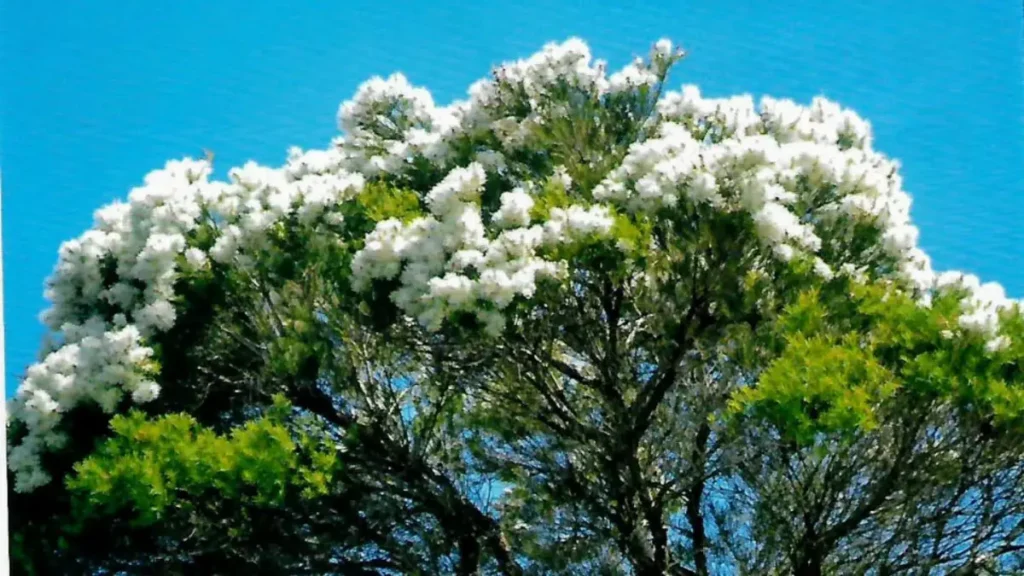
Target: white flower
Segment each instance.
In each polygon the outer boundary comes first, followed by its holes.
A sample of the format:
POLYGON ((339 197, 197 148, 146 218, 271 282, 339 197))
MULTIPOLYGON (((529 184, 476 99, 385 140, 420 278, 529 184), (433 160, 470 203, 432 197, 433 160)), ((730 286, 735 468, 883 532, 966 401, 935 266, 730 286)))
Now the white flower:
POLYGON ((813 265, 815 273, 827 280, 831 280, 834 276, 834 272, 830 266, 825 261, 818 257, 815 257, 813 265))
POLYGON ((139 329, 143 333, 152 333, 156 331, 166 331, 172 327, 176 318, 176 313, 171 303, 164 300, 159 300, 145 306, 135 313, 135 322, 139 329))
POLYGON ((486 261, 484 253, 478 250, 472 249, 460 250, 454 253, 451 258, 448 265, 452 270, 461 271, 470 268, 480 268, 486 261))
POLYGON ((986 342, 986 346, 985 349, 990 353, 994 353, 1008 348, 1011 343, 1009 338, 1004 335, 1000 335, 986 342))
POLYGON ((651 56, 652 59, 664 59, 670 57, 673 53, 674 48, 670 39, 662 38, 656 42, 653 48, 651 56))
POLYGON ((433 214, 441 218, 459 208, 461 204, 476 201, 486 179, 486 174, 481 164, 474 163, 466 167, 453 170, 427 194, 426 200, 433 214))
POLYGON ((561 164, 554 169, 553 176, 557 182, 559 182, 564 190, 568 191, 573 186, 573 181, 566 167, 561 164))
POLYGON ((533 198, 519 187, 511 192, 503 193, 500 198, 500 207, 493 217, 493 222, 500 226, 508 227, 525 226, 529 224, 530 220, 530 212, 534 205, 533 198))
POLYGON ((642 60, 637 59, 619 71, 613 74, 609 79, 609 90, 614 93, 623 92, 645 86, 651 86, 657 83, 658 77, 642 60))
POLYGON ((548 221, 544 225, 544 235, 546 243, 556 243, 567 242, 580 237, 592 234, 608 234, 613 224, 613 220, 607 207, 600 205, 595 205, 588 208, 583 208, 578 205, 572 205, 565 209, 555 208, 551 210, 548 221))
POLYGON ((429 297, 442 300, 451 307, 455 308, 459 308, 470 301, 473 296, 473 281, 467 277, 453 273, 449 273, 444 276, 439 278, 432 278, 429 283, 429 297))
POLYGON ((190 248, 185 251, 186 260, 190 263, 189 264, 196 268, 200 268, 206 265, 208 261, 206 253, 197 248, 190 248))
POLYGON ((159 385, 148 381, 139 383, 132 395, 133 400, 137 403, 144 403, 152 401, 159 395, 160 389, 159 385))

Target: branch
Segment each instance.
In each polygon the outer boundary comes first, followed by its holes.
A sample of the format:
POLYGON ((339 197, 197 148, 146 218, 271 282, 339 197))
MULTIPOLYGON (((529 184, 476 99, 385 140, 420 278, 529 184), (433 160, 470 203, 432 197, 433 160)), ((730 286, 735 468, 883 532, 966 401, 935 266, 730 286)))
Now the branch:
POLYGON ((686 496, 686 517, 692 531, 691 537, 693 549, 696 576, 708 576, 707 540, 702 509, 702 500, 706 479, 705 474, 707 447, 711 431, 710 425, 705 418, 698 429, 692 454, 691 459, 695 468, 695 476, 686 496))
POLYGON ((844 520, 824 532, 819 539, 820 544, 825 548, 830 548, 841 539, 847 535, 872 514, 889 498, 896 483, 909 463, 907 461, 912 451, 917 433, 917 427, 912 428, 911 438, 902 447, 894 459, 891 467, 868 499, 844 520))
MULTIPOLYGON (((389 441, 371 429, 361 436, 365 445, 367 454, 374 457, 412 487, 417 498, 459 543, 461 557, 464 552, 479 559, 479 551, 472 552, 481 545, 497 560, 503 576, 519 576, 523 572, 515 561, 502 536, 497 521, 483 513, 463 496, 448 477, 435 470, 405 447, 389 441)), ((310 411, 343 429, 355 424, 353 418, 334 409, 332 402, 323 392, 311 387, 302 387, 293 391, 295 404, 310 411)))
POLYGON ((636 443, 648 429, 653 414, 675 382, 678 373, 679 365, 688 350, 689 345, 693 342, 695 336, 691 332, 695 319, 698 323, 693 332, 697 333, 711 325, 711 316, 706 313, 702 299, 696 299, 691 305, 686 317, 678 326, 673 338, 674 350, 665 368, 652 386, 645 387, 640 393, 635 404, 636 410, 633 420, 633 425, 628 438, 629 442, 636 443))

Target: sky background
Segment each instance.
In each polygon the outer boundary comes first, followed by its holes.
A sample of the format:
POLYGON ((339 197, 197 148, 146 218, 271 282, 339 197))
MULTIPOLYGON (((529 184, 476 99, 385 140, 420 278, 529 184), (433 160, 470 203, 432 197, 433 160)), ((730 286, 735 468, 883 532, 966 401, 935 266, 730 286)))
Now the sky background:
POLYGON ((940 269, 960 268, 1003 283, 1011 295, 1024 298, 1024 29, 1021 0, 901 0, 899 12, 890 0, 781 0, 767 4, 751 0, 632 2, 523 0, 518 2, 380 1, 179 0, 168 2, 0 0, 0 136, 7 394, 11 394, 24 370, 35 358, 44 331, 37 318, 44 306, 43 283, 53 266, 60 243, 88 229, 94 209, 126 195, 149 172, 170 159, 216 151, 218 174, 249 159, 278 166, 289 146, 322 147, 336 134, 336 109, 366 78, 402 70, 414 83, 428 87, 439 103, 462 97, 470 84, 502 61, 530 55, 548 41, 580 36, 615 67, 646 51, 659 37, 670 37, 688 49, 691 56, 675 70, 671 84, 697 83, 707 95, 766 94, 806 101, 820 93, 856 110, 874 124, 877 148, 902 161, 905 186, 914 198, 913 216, 922 230, 922 243, 940 269))

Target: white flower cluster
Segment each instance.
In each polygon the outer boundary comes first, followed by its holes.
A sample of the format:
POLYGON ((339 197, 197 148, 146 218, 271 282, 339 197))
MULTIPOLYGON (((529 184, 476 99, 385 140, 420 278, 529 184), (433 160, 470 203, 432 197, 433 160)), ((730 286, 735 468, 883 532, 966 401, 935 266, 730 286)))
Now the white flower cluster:
POLYGON ((46 294, 52 305, 41 318, 58 336, 59 346, 29 368, 11 406, 10 417, 25 423, 26 437, 11 450, 9 465, 15 473, 16 489, 26 492, 50 480, 38 463, 41 450, 61 444, 58 426, 62 414, 87 401, 98 405, 108 413, 115 411, 124 396, 139 404, 153 400, 160 388, 144 377, 151 352, 143 340, 173 327, 177 317, 174 287, 180 276, 179 257, 196 269, 207 265, 210 258, 223 263, 233 262, 240 248, 258 243, 270 226, 293 214, 306 223, 323 214, 339 222, 334 208, 362 188, 363 176, 342 171, 337 153, 302 153, 293 151, 288 165, 280 171, 250 164, 231 172, 231 183, 210 182, 208 162, 191 160, 173 161, 146 176, 143 186, 131 191, 127 202, 118 202, 97 211, 93 229, 61 246, 58 263, 49 281, 46 294), (187 238, 204 220, 220 227, 220 234, 209 254, 189 244, 187 238))
POLYGON ((220 222, 221 233, 210 252, 210 257, 221 263, 231 262, 238 254, 241 248, 259 246, 272 226, 292 216, 307 224, 322 216, 329 222, 339 224, 341 220, 336 208, 342 203, 351 199, 364 187, 365 179, 361 174, 348 172, 340 168, 340 157, 316 151, 304 154, 293 148, 287 166, 281 170, 264 167, 251 162, 230 172, 231 184, 212 184, 205 187, 203 199, 206 207, 220 222))
POLYGON ((503 227, 520 227, 528 225, 530 221, 530 213, 535 204, 532 196, 521 187, 509 192, 503 193, 500 198, 500 208, 492 217, 492 221, 495 225, 503 227))
MULTIPOLYGON (((839 216, 875 223, 884 233, 883 247, 892 255, 906 262, 908 276, 928 263, 916 246, 917 230, 910 222, 910 198, 903 190, 897 164, 871 149, 869 125, 851 112, 818 97, 808 109, 790 102, 763 98, 759 112, 749 96, 720 99, 703 99, 697 87, 685 86, 681 92, 669 92, 658 106, 663 122, 657 137, 633 145, 624 161, 594 191, 595 198, 616 202, 634 211, 674 205, 681 200, 707 204, 726 211, 746 210, 752 216, 760 237, 784 260, 798 252, 817 253, 822 241, 814 227, 821 223, 834 223, 839 216), (798 213, 795 207, 804 192, 801 181, 814 180, 816 190, 835 189, 834 197, 815 204, 813 212, 798 213)), ((825 273, 831 269, 823 264, 818 267, 825 273)))
POLYGON ((551 96, 566 86, 590 94, 596 98, 631 92, 640 88, 651 88, 659 82, 659 70, 663 70, 669 58, 679 53, 668 39, 662 39, 655 44, 647 61, 637 58, 609 77, 607 73, 608 65, 605 60, 594 60, 586 43, 576 37, 561 43, 549 43, 531 57, 502 65, 496 73, 501 85, 490 82, 478 83, 472 93, 471 106, 476 111, 475 116, 489 119, 494 133, 508 150, 528 146, 534 128, 545 123, 552 114, 557 114, 563 103, 553 102, 551 96), (500 114, 510 99, 518 101, 523 98, 530 111, 523 117, 500 114))
POLYGON ((600 206, 585 208, 578 206, 552 210, 550 218, 542 225, 529 226, 533 198, 521 189, 502 194, 500 208, 495 217, 499 226, 505 227, 493 240, 488 238, 478 202, 487 174, 479 163, 453 170, 425 196, 431 214, 404 224, 395 218, 380 222, 368 236, 364 246, 353 258, 353 285, 357 290, 366 289, 373 280, 398 278, 400 286, 392 296, 396 304, 431 330, 437 330, 454 311, 472 312, 492 334, 504 328, 504 317, 499 313, 518 295, 529 297, 535 292, 537 279, 541 277, 557 278, 563 274, 564 263, 545 260, 537 254, 538 248, 565 242, 590 234, 608 234, 613 223, 607 208, 600 206))
POLYGON ((592 90, 598 93, 606 93, 609 89, 609 83, 605 73, 607 66, 604 61, 593 61, 589 46, 577 37, 562 43, 548 43, 537 53, 528 58, 505 64, 500 67, 498 76, 501 81, 524 92, 529 101, 535 105, 546 98, 552 87, 560 82, 585 90, 592 90))
POLYGON ((16 472, 17 490, 27 491, 46 483, 51 479, 39 460, 43 450, 62 447, 67 440, 58 427, 63 412, 86 401, 96 404, 109 413, 115 410, 126 393, 136 402, 145 403, 157 397, 160 387, 140 371, 154 351, 142 344, 138 329, 133 326, 110 330, 101 323, 94 322, 71 331, 75 341, 60 348, 29 368, 10 410, 10 418, 24 422, 27 434, 8 454, 8 466, 16 472))
POLYGON ((42 317, 51 329, 67 332, 66 324, 76 325, 92 319, 98 303, 102 303, 130 316, 141 315, 145 320, 140 328, 144 335, 173 323, 173 317, 167 318, 167 305, 173 296, 177 255, 185 248, 185 235, 197 226, 201 211, 199 200, 200 191, 207 182, 210 167, 206 163, 187 160, 168 163, 166 167, 147 176, 143 186, 131 191, 128 203, 117 202, 96 212, 94 228, 79 238, 62 244, 57 266, 48 283, 47 296, 53 306, 42 317), (105 276, 114 275, 113 282, 105 276))
MULTIPOLYGON (((932 269, 929 257, 918 247, 918 229, 910 222, 911 197, 903 190, 898 163, 873 150, 870 124, 852 112, 819 96, 807 108, 791 101, 763 97, 757 110, 752 97, 740 96, 722 99, 703 98, 698 88, 692 85, 665 95, 658 107, 663 122, 658 137, 633 145, 624 161, 594 191, 595 198, 620 204, 630 210, 638 211, 674 205, 682 199, 695 203, 704 203, 723 210, 745 210, 751 214, 760 237, 784 261, 799 253, 815 254, 823 247, 816 225, 834 226, 840 217, 876 226, 882 233, 880 248, 899 263, 901 276, 922 293, 922 303, 928 303, 931 292, 949 286, 956 277, 973 296, 965 303, 961 326, 989 336, 989 350, 1001 349, 1009 343, 998 334, 999 314, 1014 304, 996 283, 981 285, 977 278, 954 272, 939 275, 932 269), (814 205, 812 212, 798 213, 794 208, 805 192, 800 182, 814 181, 814 190, 834 189, 834 196, 814 205)), ((815 268, 822 276, 832 276, 834 268, 860 276, 856 262, 827 262, 815 257, 815 268)))
POLYGON ((152 350, 144 345, 143 338, 170 327, 175 323, 174 284, 177 278, 177 258, 186 248, 186 235, 197 226, 201 214, 200 195, 209 175, 209 164, 187 160, 168 163, 164 169, 147 175, 144 185, 132 191, 127 203, 117 202, 96 212, 94 228, 77 239, 63 243, 46 294, 52 305, 41 318, 58 336, 59 346, 48 352, 40 362, 29 367, 10 407, 10 418, 23 422, 27 435, 10 451, 9 465, 14 472, 17 490, 30 490, 50 480, 39 460, 42 449, 59 447, 65 441, 57 428, 62 414, 84 402, 91 402, 112 413, 126 394, 139 404, 156 398, 160 388, 146 377, 146 369, 152 350))
MULTIPOLYGON (((50 480, 38 457, 62 444, 61 415, 83 403, 93 403, 111 413, 127 398, 139 403, 155 399, 160 389, 151 379, 151 351, 146 342, 173 327, 181 309, 174 288, 184 272, 214 265, 245 266, 273 229, 288 220, 343 226, 340 208, 359 194, 368 178, 401 177, 425 163, 447 176, 431 190, 417 191, 430 213, 406 222, 394 218, 377 223, 351 264, 355 289, 361 290, 382 279, 398 283, 391 298, 401 310, 434 331, 457 311, 475 315, 491 334, 502 331, 506 309, 517 297, 531 298, 541 278, 564 278, 569 264, 553 259, 551 249, 587 236, 612 236, 614 213, 647 211, 687 202, 750 215, 760 239, 782 260, 801 252, 815 256, 818 273, 864 274, 864 261, 824 262, 823 242, 844 242, 843 235, 823 235, 821 227, 857 222, 877 226, 884 237, 879 249, 901 262, 901 272, 925 293, 958 283, 970 290, 960 327, 985 334, 993 351, 1007 345, 999 333, 998 316, 1011 304, 997 286, 934 272, 918 244, 896 163, 872 150, 870 126, 852 112, 820 98, 805 106, 764 97, 756 108, 751 96, 707 99, 692 85, 663 96, 649 125, 659 127, 653 136, 631 146, 622 162, 593 190, 593 200, 544 210, 542 219, 534 215, 539 182, 517 181, 499 196, 499 208, 491 215, 482 214, 480 195, 490 178, 508 179, 516 149, 530 144, 534 129, 564 111, 567 89, 602 104, 658 83, 668 60, 679 54, 668 40, 656 43, 647 62, 639 59, 607 78, 605 62, 592 60, 587 44, 576 39, 548 45, 533 57, 501 66, 494 78, 473 83, 466 100, 442 106, 400 74, 369 80, 338 111, 343 135, 324 150, 290 150, 284 167, 270 168, 251 163, 231 171, 227 182, 210 182, 207 161, 176 161, 153 173, 127 199, 97 211, 93 229, 63 246, 46 294, 53 306, 43 316, 60 343, 29 369, 13 403, 10 417, 24 423, 27 433, 9 452, 18 490, 30 490, 50 480), (208 227, 216 237, 208 252, 193 240, 198 227, 208 227), (806 211, 808 189, 833 191, 806 211)), ((580 196, 565 168, 544 177, 562 186, 570 198, 580 196)))
POLYGON ((958 289, 966 291, 967 295, 963 305, 964 310, 957 320, 960 328, 968 332, 980 335, 986 338, 986 347, 989 352, 995 352, 1006 348, 1011 343, 1007 337, 999 334, 1001 316, 1018 303, 1008 298, 1003 287, 996 282, 982 283, 977 276, 955 272, 944 272, 936 276, 934 283, 935 289, 939 291, 958 289))
POLYGON ((417 154, 438 163, 446 159, 451 140, 458 136, 459 115, 468 105, 460 103, 447 107, 436 107, 428 90, 412 86, 403 74, 397 73, 386 79, 375 77, 360 86, 352 100, 341 105, 338 115, 339 126, 347 135, 337 144, 345 153, 345 166, 367 175, 401 172, 417 154))
POLYGON ((637 88, 654 86, 658 81, 658 77, 655 71, 651 69, 650 65, 641 58, 637 58, 618 72, 612 74, 608 81, 608 90, 612 93, 618 93, 627 92, 637 88))

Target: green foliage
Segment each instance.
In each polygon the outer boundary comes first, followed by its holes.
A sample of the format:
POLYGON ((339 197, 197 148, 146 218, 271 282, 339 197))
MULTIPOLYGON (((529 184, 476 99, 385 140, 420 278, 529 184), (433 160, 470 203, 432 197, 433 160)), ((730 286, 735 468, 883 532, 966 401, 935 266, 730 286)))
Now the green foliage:
MULTIPOLYGON (((906 294, 886 285, 842 282, 829 287, 816 287, 802 292, 777 320, 771 341, 783 343, 777 357, 760 373, 756 385, 738 390, 730 401, 730 415, 763 418, 787 437, 803 445, 815 442, 820 434, 850 438, 851 434, 873 430, 884 416, 883 405, 896 396, 923 403, 949 403, 975 421, 992 423, 1008 431, 1021 421, 1024 386, 1007 382, 1006 375, 1014 373, 1022 358, 1018 346, 993 356, 980 337, 951 336, 962 308, 957 293, 940 294, 928 308, 920 305, 906 294)), ((1020 329, 1012 321, 1003 326, 1008 333, 1020 329)))
POLYGON ((746 388, 737 393, 732 401, 731 410, 738 412, 746 411, 772 422, 787 437, 801 444, 810 444, 818 434, 854 434, 861 430, 871 431, 879 424, 874 410, 880 402, 893 394, 897 386, 894 376, 873 358, 871 350, 863 348, 855 337, 838 342, 819 337, 809 338, 793 336, 783 354, 762 373, 756 387, 746 388))
POLYGON ((562 181, 554 177, 549 177, 543 184, 540 190, 533 194, 534 204, 530 212, 531 220, 543 222, 547 220, 553 208, 567 208, 575 202, 570 198, 562 181))
POLYGON ((642 214, 634 215, 615 213, 611 234, 621 248, 628 252, 636 254, 642 254, 646 252, 652 239, 653 226, 650 220, 642 214))
POLYGON ((244 499, 261 506, 280 505, 288 492, 297 491, 310 497, 324 493, 339 464, 335 453, 318 447, 311 436, 301 435, 296 441, 286 424, 289 405, 281 397, 264 416, 246 423, 227 434, 218 434, 198 424, 194 418, 185 414, 169 414, 152 420, 136 410, 111 420, 113 436, 102 443, 93 454, 75 465, 75 474, 67 479, 67 487, 75 499, 78 518, 82 519, 130 510, 137 525, 146 526, 159 522, 169 509, 188 507, 199 498, 244 499))
POLYGON ((424 214, 419 195, 414 191, 406 188, 396 187, 384 181, 369 182, 352 202, 344 204, 342 212, 346 222, 345 231, 350 238, 357 241, 362 239, 379 222, 394 218, 407 222, 424 214))

